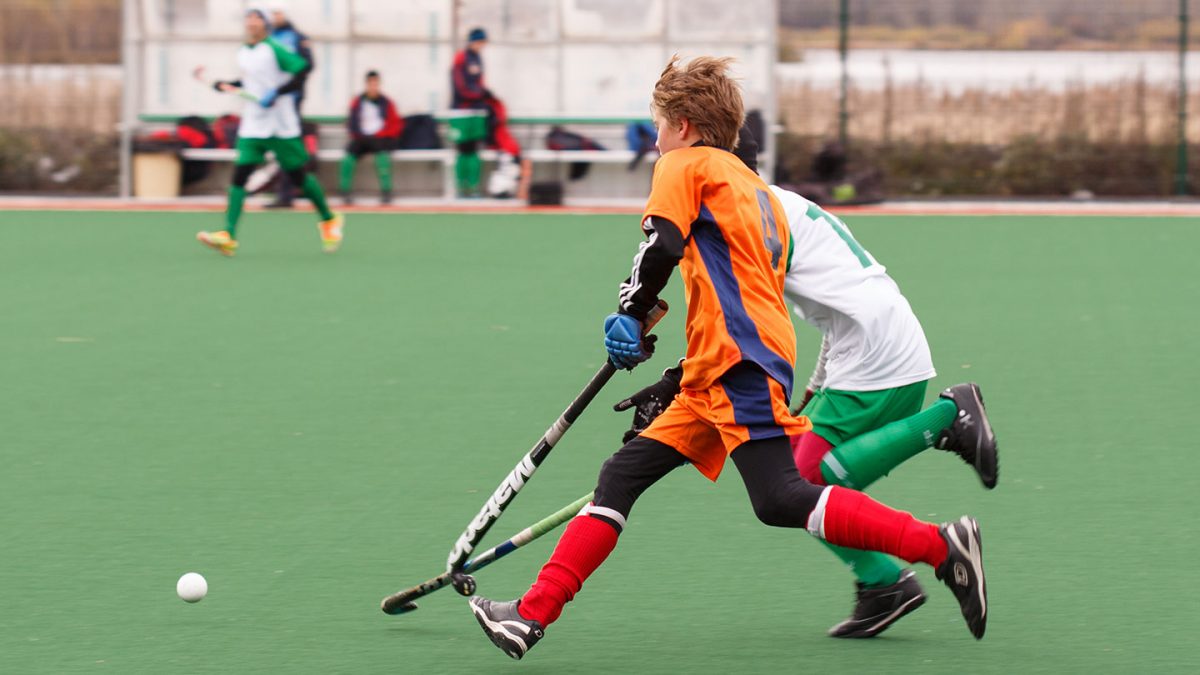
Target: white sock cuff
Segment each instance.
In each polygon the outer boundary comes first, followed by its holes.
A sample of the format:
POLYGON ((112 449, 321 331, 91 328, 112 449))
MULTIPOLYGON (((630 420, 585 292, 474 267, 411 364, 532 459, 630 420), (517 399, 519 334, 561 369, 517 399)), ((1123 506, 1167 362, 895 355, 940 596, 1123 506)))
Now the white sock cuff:
POLYGON ((613 509, 605 507, 599 507, 590 502, 582 508, 579 515, 587 515, 592 514, 605 517, 617 523, 623 531, 626 525, 625 516, 613 509))
POLYGON ((833 486, 826 486, 822 492, 815 507, 810 514, 807 523, 807 529, 810 534, 824 540, 825 536, 824 520, 827 502, 833 486))

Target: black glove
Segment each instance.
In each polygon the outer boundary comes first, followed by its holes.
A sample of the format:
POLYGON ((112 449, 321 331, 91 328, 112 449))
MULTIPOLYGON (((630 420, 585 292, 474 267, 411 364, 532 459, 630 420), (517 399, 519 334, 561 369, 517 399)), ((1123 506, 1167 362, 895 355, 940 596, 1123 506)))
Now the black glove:
POLYGON ((627 443, 643 431, 664 411, 679 392, 682 373, 682 365, 665 370, 661 380, 644 388, 614 405, 614 410, 620 412, 632 408, 636 408, 631 428, 623 436, 623 443, 627 443))

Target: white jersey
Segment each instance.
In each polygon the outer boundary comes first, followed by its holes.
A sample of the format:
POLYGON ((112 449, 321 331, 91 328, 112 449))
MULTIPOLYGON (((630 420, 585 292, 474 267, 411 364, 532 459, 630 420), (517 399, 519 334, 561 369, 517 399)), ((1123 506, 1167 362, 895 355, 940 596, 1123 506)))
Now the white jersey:
MULTIPOLYGON (((273 39, 267 38, 253 45, 245 44, 240 48, 237 58, 241 73, 242 89, 256 97, 260 97, 285 85, 301 70, 307 65, 303 58, 289 51, 273 39)), ((239 138, 297 138, 301 136, 301 125, 294 98, 290 96, 280 96, 271 107, 264 107, 254 102, 247 102, 243 109, 239 130, 239 138)))
POLYGON ((823 333, 823 374, 820 361, 811 386, 846 391, 874 391, 898 387, 930 379, 936 375, 925 334, 910 305, 884 267, 855 241, 848 228, 836 217, 800 196, 772 185, 771 189, 785 210, 792 239, 792 246, 784 293, 799 316, 823 333))

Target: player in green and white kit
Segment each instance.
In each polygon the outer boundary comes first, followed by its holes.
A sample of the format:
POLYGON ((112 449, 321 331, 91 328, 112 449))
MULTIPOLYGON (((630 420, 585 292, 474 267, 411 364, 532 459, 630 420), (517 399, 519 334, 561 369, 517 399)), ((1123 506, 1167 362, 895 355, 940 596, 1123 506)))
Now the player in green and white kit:
POLYGON ((315 206, 321 217, 318 227, 324 250, 328 252, 336 251, 342 240, 342 217, 329 209, 324 193, 315 177, 304 168, 309 158, 301 137, 300 119, 294 97, 285 95, 300 89, 310 67, 306 60, 269 37, 269 23, 263 10, 251 9, 245 15, 246 42, 239 50, 237 58, 241 73, 241 80, 216 82, 214 87, 223 92, 244 92, 245 97, 255 99, 245 104, 238 132, 237 152, 232 183, 229 191, 225 230, 198 233, 197 240, 227 256, 232 256, 237 250, 236 229, 243 209, 246 181, 257 166, 265 162, 265 153, 272 152, 282 168, 315 206))
MULTIPOLYGON (((822 332, 823 342, 815 370, 797 410, 811 419, 813 431, 790 438, 799 474, 816 485, 835 485, 863 490, 903 462, 931 446, 956 453, 973 466, 987 489, 995 486, 998 472, 997 447, 977 384, 958 384, 942 392, 938 400, 922 411, 928 381, 936 375, 925 333, 907 300, 881 264, 857 242, 842 221, 797 194, 770 185, 786 213, 791 236, 784 294, 799 316, 822 332)), ((883 553, 838 547, 822 542, 847 563, 858 578, 857 604, 851 617, 829 630, 833 637, 872 638, 926 601, 914 574, 883 553)), ((632 433, 644 428, 664 409, 679 390, 677 369, 669 369, 661 380, 617 404, 616 410, 636 409, 632 433)), ((737 154, 754 170, 758 146, 743 134, 737 154)))

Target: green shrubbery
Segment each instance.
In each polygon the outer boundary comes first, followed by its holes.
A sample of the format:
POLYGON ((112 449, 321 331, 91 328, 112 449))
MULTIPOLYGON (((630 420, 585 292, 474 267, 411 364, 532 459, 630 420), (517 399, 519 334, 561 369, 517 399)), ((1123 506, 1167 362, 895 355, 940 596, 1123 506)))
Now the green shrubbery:
MULTIPOLYGON (((876 167, 883 172, 887 196, 1026 196, 1063 197, 1086 191, 1100 197, 1164 197, 1174 194, 1176 149, 1173 145, 1091 141, 1070 136, 1048 139, 1024 135, 1003 146, 933 141, 899 141, 886 144, 873 141, 852 141, 849 153, 850 172, 876 167)), ((820 149, 821 140, 785 134, 780 136, 779 181, 788 182, 807 179, 814 154, 820 149)), ((1192 172, 1190 194, 1200 193, 1199 170, 1192 172)), ((1195 165, 1200 168, 1200 149, 1192 148, 1195 165)))

